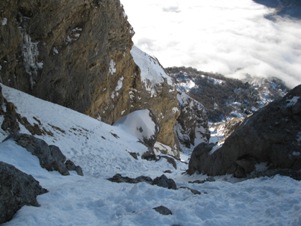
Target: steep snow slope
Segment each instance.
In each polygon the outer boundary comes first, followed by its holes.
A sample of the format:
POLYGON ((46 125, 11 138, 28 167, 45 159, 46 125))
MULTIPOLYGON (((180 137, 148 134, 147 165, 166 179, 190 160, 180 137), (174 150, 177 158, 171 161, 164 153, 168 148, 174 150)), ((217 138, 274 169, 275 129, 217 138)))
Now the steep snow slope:
MULTIPOLYGON (((23 207, 6 226, 15 225, 149 225, 271 225, 300 225, 301 195, 300 187, 301 183, 290 178, 279 176, 255 179, 239 182, 227 177, 220 178, 202 183, 188 183, 189 181, 202 180, 208 178, 203 175, 197 175, 189 176, 183 173, 187 165, 178 161, 176 170, 163 158, 155 163, 140 159, 136 160, 127 152, 135 152, 141 154, 148 149, 128 132, 126 127, 117 127, 108 125, 74 111, 38 99, 18 91, 2 86, 4 97, 15 104, 19 113, 26 117, 32 123, 40 122, 40 126, 53 133, 53 136, 47 135, 41 137, 50 144, 54 144, 60 147, 63 153, 77 164, 82 166, 85 176, 80 176, 73 174, 69 176, 62 176, 55 172, 49 172, 41 168, 37 158, 10 140, 0 143, 0 160, 14 165, 21 170, 34 176, 49 192, 38 197, 39 207, 23 207), (115 184, 106 179, 117 173, 133 177, 144 175, 154 177, 160 176, 165 169, 172 172, 166 176, 173 178, 178 186, 179 190, 170 190, 145 183, 133 184, 115 184), (174 214, 167 216, 160 215, 153 208, 161 205, 168 207, 174 214), (201 195, 195 195, 187 189, 180 189, 181 185, 201 191, 201 195)), ((1 130, 1 139, 6 137, 5 133, 1 130)), ((24 127, 21 132, 27 132, 24 127)))

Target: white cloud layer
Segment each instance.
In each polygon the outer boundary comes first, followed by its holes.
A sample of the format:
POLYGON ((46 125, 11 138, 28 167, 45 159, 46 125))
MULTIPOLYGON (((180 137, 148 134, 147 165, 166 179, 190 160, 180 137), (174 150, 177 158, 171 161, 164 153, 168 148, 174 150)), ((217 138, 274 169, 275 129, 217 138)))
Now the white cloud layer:
POLYGON ((191 66, 204 71, 221 73, 230 76, 239 78, 247 74, 264 77, 275 76, 281 78, 291 87, 301 84, 301 21, 296 21, 280 18, 275 21, 268 20, 264 16, 274 11, 249 0, 213 0, 142 0, 121 0, 129 20, 135 30, 134 43, 142 50, 157 57, 164 67, 175 66, 191 66))

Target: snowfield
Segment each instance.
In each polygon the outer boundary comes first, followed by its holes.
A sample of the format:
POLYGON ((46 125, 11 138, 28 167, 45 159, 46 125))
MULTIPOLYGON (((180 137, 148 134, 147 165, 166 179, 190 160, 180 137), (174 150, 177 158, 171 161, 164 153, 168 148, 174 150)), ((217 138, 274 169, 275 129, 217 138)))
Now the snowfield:
MULTIPOLYGON (((62 176, 57 172, 49 172, 41 168, 37 158, 10 140, 0 143, 0 160, 13 165, 24 172, 32 175, 44 188, 49 189, 48 193, 38 196, 39 207, 24 206, 5 226, 28 225, 32 226, 49 225, 73 226, 80 225, 171 225, 193 226, 199 225, 301 225, 301 182, 282 176, 266 177, 240 181, 229 176, 209 178, 205 175, 196 175, 188 176, 185 172, 187 164, 177 160, 177 170, 163 158, 157 162, 140 159, 142 154, 149 149, 138 141, 133 132, 128 132, 126 125, 111 126, 74 111, 33 97, 21 92, 2 85, 3 94, 5 98, 15 104, 17 112, 26 117, 32 124, 40 121, 40 127, 54 134, 39 136, 48 143, 57 145, 67 157, 83 168, 84 176, 79 176, 73 173, 69 176, 62 176), (132 184, 111 182, 106 179, 118 173, 124 176, 135 177, 143 175, 154 178, 162 175, 165 170, 171 171, 166 176, 175 180, 178 190, 172 190, 144 183, 132 184), (164 205, 171 210, 172 215, 161 215, 152 208, 164 205), (200 195, 193 194, 190 190, 182 187, 187 187, 200 191, 200 195), (129 153, 140 153, 137 161, 129 153), (202 181, 208 179, 202 183, 188 183, 197 180, 202 181)), ((0 137, 2 140, 8 135, 1 129, 0 137)), ((20 132, 29 133, 23 126, 20 132)))

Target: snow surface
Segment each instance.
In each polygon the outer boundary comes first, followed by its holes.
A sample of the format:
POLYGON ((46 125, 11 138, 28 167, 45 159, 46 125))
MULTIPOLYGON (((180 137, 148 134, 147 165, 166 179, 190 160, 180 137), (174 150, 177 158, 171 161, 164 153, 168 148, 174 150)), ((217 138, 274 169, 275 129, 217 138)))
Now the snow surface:
POLYGON ((158 61, 158 60, 150 56, 136 47, 137 46, 133 46, 131 53, 135 62, 139 67, 141 71, 141 79, 147 91, 151 93, 151 96, 156 96, 157 92, 158 86, 162 86, 162 84, 166 81, 168 85, 172 86, 173 88, 173 83, 171 78, 167 75, 162 67, 158 61))
POLYGON ((152 120, 150 111, 146 109, 147 110, 141 110, 135 111, 123 117, 114 124, 115 126, 123 128, 125 130, 132 135, 138 138, 142 142, 146 139, 150 139, 155 137, 155 134, 157 130, 155 122, 152 120))
POLYGON ((116 74, 116 64, 114 60, 112 59, 110 60, 110 64, 109 71, 112 76, 115 72, 116 74))
MULTIPOLYGON (((41 207, 24 206, 20 209, 11 221, 4 226, 28 225, 32 226, 49 225, 73 226, 78 225, 167 225, 197 226, 202 225, 301 225, 301 182, 282 176, 266 177, 241 181, 235 180, 229 176, 215 177, 215 181, 196 184, 188 181, 203 180, 208 177, 204 175, 196 175, 188 176, 185 172, 187 164, 178 161, 176 170, 163 158, 155 163, 141 159, 135 160, 128 152, 144 153, 147 149, 129 131, 126 126, 112 126, 71 110, 33 97, 16 90, 2 86, 4 97, 15 104, 18 112, 32 123, 40 124, 44 129, 52 132, 53 136, 46 135, 40 136, 49 144, 56 144, 67 157, 83 168, 84 176, 79 176, 73 173, 69 176, 62 176, 56 172, 49 172, 41 168, 37 158, 10 140, 0 143, 0 160, 11 164, 31 175, 41 183, 49 192, 37 197, 41 207), (145 183, 133 184, 122 183, 118 184, 106 180, 118 172, 125 176, 136 177, 142 175, 149 176, 153 178, 161 175, 166 169, 172 172, 165 175, 174 179, 179 187, 184 186, 200 191, 202 195, 194 195, 187 189, 170 190, 145 183), (168 207, 174 213, 168 216, 160 215, 153 208, 161 205, 168 207)), ((4 139, 7 134, 0 129, 0 138, 4 139)), ((22 126, 22 132, 29 132, 22 126)))

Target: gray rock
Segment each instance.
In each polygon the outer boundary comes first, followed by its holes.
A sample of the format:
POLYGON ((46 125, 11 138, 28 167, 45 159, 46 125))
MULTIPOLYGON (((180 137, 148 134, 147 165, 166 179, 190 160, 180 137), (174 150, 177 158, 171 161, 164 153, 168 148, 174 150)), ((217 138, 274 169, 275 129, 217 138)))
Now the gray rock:
POLYGON ((202 173, 202 169, 206 167, 211 167, 206 165, 212 163, 208 161, 209 155, 209 153, 214 146, 214 144, 212 143, 202 143, 195 147, 194 151, 193 151, 189 162, 187 174, 192 174, 198 171, 201 173, 202 173))
POLYGON ((76 171, 77 174, 81 176, 83 176, 83 171, 81 167, 74 164, 75 163, 70 160, 67 160, 65 163, 65 165, 67 169, 72 171, 76 171))
POLYGON ((77 166, 70 160, 66 160, 66 158, 58 147, 54 145, 48 145, 44 140, 40 139, 28 134, 22 134, 18 133, 11 135, 3 141, 9 139, 13 139, 16 143, 24 148, 32 154, 38 157, 41 166, 49 171, 57 170, 60 174, 64 175, 68 175, 70 174, 68 170, 73 170, 77 172, 77 174, 83 176, 83 173, 81 167, 77 166))
POLYGON ((193 152, 189 165, 189 174, 197 171, 205 173, 212 176, 230 173, 239 177, 243 177, 248 174, 254 169, 254 165, 258 162, 267 162, 270 169, 289 169, 296 171, 301 170, 301 108, 299 107, 301 103, 301 84, 292 90, 285 96, 281 99, 273 102, 247 118, 239 126, 225 141, 223 146, 210 155, 206 147, 202 149, 198 145, 193 152))
POLYGON ((111 181, 111 182, 120 183, 130 183, 134 184, 136 183, 145 182, 151 184, 153 180, 149 177, 145 176, 140 176, 136 178, 132 178, 120 175, 121 174, 117 174, 115 175, 111 178, 107 179, 111 181))
POLYGON ((174 180, 169 178, 167 178, 164 174, 159 177, 155 178, 152 183, 154 185, 155 185, 166 188, 171 189, 177 190, 177 186, 174 180))
POLYGON ((109 181, 117 183, 137 183, 144 182, 148 183, 152 185, 156 185, 162 187, 170 189, 175 189, 176 191, 177 187, 175 181, 166 177, 167 176, 163 175, 154 179, 154 181, 152 178, 145 176, 140 176, 136 178, 132 178, 120 175, 121 174, 117 174, 112 177, 113 178, 108 178, 109 181))
POLYGON ((9 221, 20 208, 25 205, 39 206, 35 196, 43 194, 47 192, 47 190, 43 188, 39 185, 39 182, 34 179, 31 175, 28 175, 13 166, 3 162, 0 162, 0 224, 9 221))
POLYGON ((162 206, 160 206, 153 208, 154 210, 163 215, 172 215, 172 214, 171 210, 166 207, 161 205, 162 206))

